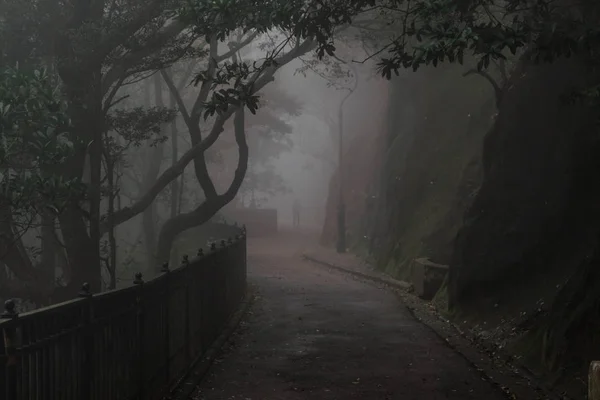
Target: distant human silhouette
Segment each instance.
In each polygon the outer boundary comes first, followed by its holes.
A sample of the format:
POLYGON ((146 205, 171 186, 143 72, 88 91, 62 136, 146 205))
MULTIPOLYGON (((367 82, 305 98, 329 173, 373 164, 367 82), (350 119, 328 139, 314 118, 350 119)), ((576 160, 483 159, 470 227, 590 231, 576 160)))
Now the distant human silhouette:
POLYGON ((293 226, 295 227, 299 227, 300 225, 300 209, 301 207, 299 201, 296 199, 295 198, 293 205, 293 226))

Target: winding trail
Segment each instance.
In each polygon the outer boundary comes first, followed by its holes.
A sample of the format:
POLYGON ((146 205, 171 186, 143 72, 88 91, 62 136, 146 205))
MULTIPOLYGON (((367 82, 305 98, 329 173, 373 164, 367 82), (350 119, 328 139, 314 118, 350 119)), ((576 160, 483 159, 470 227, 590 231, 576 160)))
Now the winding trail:
POLYGON ((457 399, 498 400, 506 398, 500 391, 488 383, 461 358, 427 328, 414 319, 393 293, 356 280, 340 273, 332 272, 302 260, 300 254, 312 243, 308 235, 283 231, 277 238, 248 239, 249 281, 258 288, 257 300, 224 355, 214 366, 195 394, 194 399, 219 400, 290 400, 305 399, 342 400, 351 399, 382 400, 386 399, 417 400, 457 399))

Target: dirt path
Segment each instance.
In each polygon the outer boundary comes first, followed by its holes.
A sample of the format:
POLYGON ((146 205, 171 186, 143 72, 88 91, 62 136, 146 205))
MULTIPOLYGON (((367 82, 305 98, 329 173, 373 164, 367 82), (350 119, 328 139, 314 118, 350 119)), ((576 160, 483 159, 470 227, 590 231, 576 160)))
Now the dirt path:
POLYGON ((276 240, 249 240, 249 281, 258 287, 259 295, 252 312, 233 341, 234 345, 213 368, 195 395, 194 399, 221 400, 235 399, 248 400, 310 399, 421 400, 454 399, 500 400, 505 398, 500 392, 485 381, 425 326, 414 320, 393 294, 337 273, 331 272, 299 259, 304 247, 310 244, 304 236, 283 233, 276 240))

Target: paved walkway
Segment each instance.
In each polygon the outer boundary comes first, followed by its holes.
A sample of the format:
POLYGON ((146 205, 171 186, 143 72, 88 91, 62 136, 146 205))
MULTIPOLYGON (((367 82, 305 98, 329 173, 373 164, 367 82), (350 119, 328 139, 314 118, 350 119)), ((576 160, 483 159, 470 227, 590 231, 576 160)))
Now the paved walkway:
POLYGON ((378 400, 390 399, 407 400, 469 399, 501 400, 505 396, 485 381, 433 333, 414 319, 392 293, 302 260, 300 255, 311 243, 304 235, 283 233, 274 239, 250 239, 248 249, 250 282, 258 287, 259 295, 251 314, 223 358, 217 362, 195 395, 195 399, 218 400, 238 399, 242 400, 353 399, 378 400))

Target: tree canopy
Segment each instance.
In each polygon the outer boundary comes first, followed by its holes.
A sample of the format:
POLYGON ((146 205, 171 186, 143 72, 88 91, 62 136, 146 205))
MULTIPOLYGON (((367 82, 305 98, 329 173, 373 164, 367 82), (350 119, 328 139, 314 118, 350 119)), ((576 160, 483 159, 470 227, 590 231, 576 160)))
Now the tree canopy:
MULTIPOLYGON (((204 195, 191 211, 173 217, 163 224, 158 242, 158 258, 165 261, 177 233, 204 222, 235 197, 246 175, 248 158, 244 110, 255 113, 261 104, 259 92, 274 80, 278 69, 299 57, 314 51, 318 59, 336 59, 336 46, 340 40, 358 40, 369 53, 367 59, 377 58, 378 73, 389 79, 403 68, 414 69, 443 62, 463 62, 466 55, 476 57, 480 70, 521 50, 533 62, 547 62, 562 56, 581 55, 593 62, 599 39, 594 2, 491 0, 337 0, 320 1, 278 0, 258 2, 251 0, 113 0, 109 1, 5 0, 0 19, 1 64, 0 111, 2 115, 2 176, 6 204, 4 212, 16 213, 18 208, 27 208, 30 215, 40 216, 32 209, 52 203, 52 229, 59 229, 69 264, 74 268, 73 286, 90 280, 93 290, 99 290, 100 239, 121 224, 144 212, 190 163, 204 195), (157 139, 157 132, 173 117, 172 112, 178 113, 185 123, 190 144, 167 168, 156 167, 153 182, 130 204, 118 209, 106 208, 106 182, 116 185, 108 159, 132 143, 157 139), (219 139, 227 121, 233 117, 239 158, 233 182, 225 192, 218 194, 207 168, 209 148, 219 139), (118 105, 129 96, 127 89, 155 74, 162 76, 174 100, 173 110, 119 110, 118 105), (173 82, 171 72, 189 68, 194 89, 185 96, 176 96, 187 82, 173 82)), ((21 271, 26 262, 7 265, 13 271, 21 271)), ((598 90, 592 86, 584 94, 593 96, 598 90)), ((350 63, 366 60, 345 60, 350 63)))
POLYGON ((67 130, 70 124, 66 111, 66 106, 56 87, 52 85, 45 70, 24 71, 20 69, 6 68, 0 71, 0 135, 2 142, 0 149, 0 184, 2 191, 0 203, 3 208, 10 208, 14 219, 17 215, 26 220, 33 218, 45 210, 58 214, 71 197, 82 198, 83 192, 82 187, 77 181, 66 179, 52 171, 52 167, 63 162, 72 152, 73 144, 67 136, 67 130))

